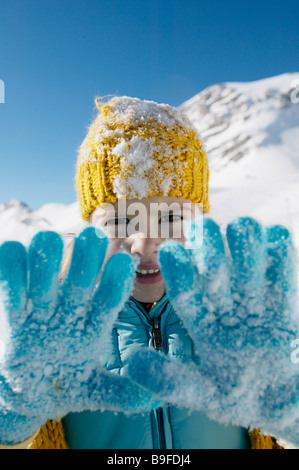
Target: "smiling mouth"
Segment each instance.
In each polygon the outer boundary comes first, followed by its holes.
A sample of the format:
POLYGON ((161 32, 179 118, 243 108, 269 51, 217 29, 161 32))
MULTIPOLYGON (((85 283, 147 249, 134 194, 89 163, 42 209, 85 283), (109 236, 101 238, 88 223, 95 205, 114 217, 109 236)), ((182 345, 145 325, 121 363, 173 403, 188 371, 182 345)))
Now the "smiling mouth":
POLYGON ((136 269, 136 280, 141 283, 146 284, 152 284, 157 282, 161 280, 162 279, 162 275, 160 270, 159 267, 155 266, 149 266, 148 269, 145 269, 145 266, 141 266, 136 269))
POLYGON ((138 270, 137 268, 136 273, 145 275, 150 274, 156 273, 160 272, 160 269, 156 269, 142 270, 138 270))

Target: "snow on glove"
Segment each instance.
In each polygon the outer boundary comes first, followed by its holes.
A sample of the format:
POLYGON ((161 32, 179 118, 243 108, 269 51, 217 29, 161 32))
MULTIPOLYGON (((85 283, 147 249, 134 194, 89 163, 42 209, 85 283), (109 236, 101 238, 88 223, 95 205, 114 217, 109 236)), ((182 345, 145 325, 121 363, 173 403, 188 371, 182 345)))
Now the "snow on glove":
POLYGON ((69 412, 103 409, 132 412, 141 411, 150 407, 150 393, 141 389, 127 378, 111 374, 100 368, 98 361, 104 339, 110 332, 118 313, 129 296, 135 269, 133 261, 127 253, 117 253, 110 258, 105 266, 98 286, 98 277, 104 260, 108 242, 107 236, 99 237, 92 226, 82 232, 75 240, 71 264, 64 282, 60 283, 58 279, 64 243, 56 232, 40 232, 32 239, 28 252, 20 242, 9 241, 0 245, 0 442, 13 442, 18 424, 20 428, 16 439, 29 436, 31 431, 50 418, 62 417, 69 412))
POLYGON ((174 241, 165 243, 159 254, 161 267, 167 286, 168 295, 175 310, 181 318, 193 341, 200 361, 199 366, 194 363, 183 364, 179 361, 151 351, 142 351, 133 356, 128 373, 133 380, 154 393, 159 398, 180 406, 188 407, 206 412, 210 418, 226 423, 255 428, 299 446, 299 365, 292 361, 293 348, 299 335, 298 321, 299 317, 296 295, 296 254, 288 229, 278 225, 262 228, 258 222, 250 218, 237 218, 226 227, 226 249, 219 228, 211 219, 204 219, 202 247, 197 246, 196 236, 192 249, 188 250, 174 241))

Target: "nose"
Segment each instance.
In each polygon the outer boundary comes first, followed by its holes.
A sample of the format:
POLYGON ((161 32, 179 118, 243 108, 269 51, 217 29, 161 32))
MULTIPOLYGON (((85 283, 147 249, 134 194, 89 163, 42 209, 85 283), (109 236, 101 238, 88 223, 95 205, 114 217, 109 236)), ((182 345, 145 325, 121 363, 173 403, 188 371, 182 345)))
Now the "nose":
POLYGON ((132 255, 138 255, 143 258, 148 258, 150 261, 150 258, 158 253, 158 248, 161 241, 159 239, 155 239, 148 237, 142 233, 138 233, 130 236, 127 240, 129 244, 129 248, 132 255))

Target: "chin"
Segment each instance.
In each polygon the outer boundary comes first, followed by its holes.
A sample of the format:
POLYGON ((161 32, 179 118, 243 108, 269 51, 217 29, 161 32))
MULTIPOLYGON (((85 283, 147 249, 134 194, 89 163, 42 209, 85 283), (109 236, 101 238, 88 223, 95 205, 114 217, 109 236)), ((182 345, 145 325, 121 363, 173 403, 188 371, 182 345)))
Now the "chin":
POLYGON ((159 286, 155 287, 153 286, 149 289, 145 289, 143 285, 141 288, 139 286, 135 286, 131 295, 136 300, 140 302, 146 302, 151 303, 159 301, 164 295, 165 293, 165 287, 163 286, 159 286))

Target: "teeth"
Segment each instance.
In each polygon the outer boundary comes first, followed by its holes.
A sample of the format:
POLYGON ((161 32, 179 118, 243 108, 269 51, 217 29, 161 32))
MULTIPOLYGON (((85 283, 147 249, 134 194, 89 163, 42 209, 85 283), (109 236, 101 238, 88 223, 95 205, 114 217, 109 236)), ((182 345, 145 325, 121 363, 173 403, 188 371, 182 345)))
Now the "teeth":
POLYGON ((136 270, 137 273, 142 274, 149 274, 161 272, 160 271, 159 269, 152 269, 150 270, 136 270))

